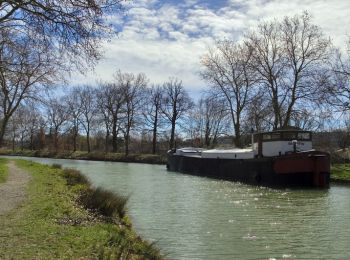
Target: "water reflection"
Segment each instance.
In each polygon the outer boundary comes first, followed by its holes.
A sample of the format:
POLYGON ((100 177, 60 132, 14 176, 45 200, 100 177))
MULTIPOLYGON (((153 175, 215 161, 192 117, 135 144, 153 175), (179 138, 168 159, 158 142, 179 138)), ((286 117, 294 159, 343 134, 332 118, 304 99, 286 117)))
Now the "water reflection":
POLYGON ((257 187, 235 183, 167 172, 164 166, 153 165, 42 159, 34 158, 32 160, 51 164, 59 163, 66 167, 77 168, 89 177, 94 184, 118 192, 131 195, 128 208, 137 231, 150 240, 158 241, 158 246, 172 259, 348 259, 350 255, 348 248, 350 244, 350 187, 333 186, 328 190, 279 190, 257 187))

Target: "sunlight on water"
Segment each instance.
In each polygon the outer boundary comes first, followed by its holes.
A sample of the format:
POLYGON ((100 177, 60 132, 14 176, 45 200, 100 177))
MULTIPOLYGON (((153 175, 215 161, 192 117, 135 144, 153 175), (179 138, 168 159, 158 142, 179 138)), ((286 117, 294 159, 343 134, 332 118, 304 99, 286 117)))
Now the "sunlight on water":
POLYGON ((190 176, 166 171, 164 166, 137 164, 41 159, 36 158, 32 160, 51 164, 59 163, 66 167, 73 167, 79 169, 90 178, 93 184, 121 193, 131 195, 128 207, 136 230, 146 238, 156 242, 169 259, 350 259, 350 196, 350 187, 333 186, 328 190, 278 190, 251 186, 230 182, 190 176))

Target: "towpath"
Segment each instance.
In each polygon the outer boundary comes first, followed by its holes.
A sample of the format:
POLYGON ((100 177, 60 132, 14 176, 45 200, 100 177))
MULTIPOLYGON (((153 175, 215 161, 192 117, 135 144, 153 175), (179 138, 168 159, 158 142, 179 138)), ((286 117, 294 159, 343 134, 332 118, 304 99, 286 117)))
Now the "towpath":
POLYGON ((4 183, 0 184, 0 215, 4 215, 13 209, 20 205, 21 202, 23 202, 26 196, 26 187, 30 179, 30 175, 26 172, 15 165, 14 161, 10 161, 8 164, 8 169, 9 171, 7 181, 4 183))

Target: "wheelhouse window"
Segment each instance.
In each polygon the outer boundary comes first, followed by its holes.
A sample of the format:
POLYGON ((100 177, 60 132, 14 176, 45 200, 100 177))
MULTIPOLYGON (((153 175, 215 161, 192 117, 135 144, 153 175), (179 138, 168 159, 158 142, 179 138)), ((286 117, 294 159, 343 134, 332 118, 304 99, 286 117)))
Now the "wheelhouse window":
POLYGON ((297 139, 297 133, 295 132, 284 132, 283 135, 283 139, 286 140, 293 140, 297 139))
POLYGON ((309 132, 299 132, 298 135, 298 140, 311 140, 311 133, 309 132))
POLYGON ((271 132, 259 134, 254 136, 255 140, 257 140, 261 137, 262 141, 290 141, 294 140, 303 141, 311 141, 311 133, 309 132, 289 131, 279 131, 275 132, 271 132))
POLYGON ((281 138, 281 134, 278 132, 274 132, 276 133, 264 133, 263 136, 263 140, 280 140, 281 138))
POLYGON ((287 140, 289 141, 293 140, 304 141, 310 141, 311 139, 311 133, 309 132, 283 132, 283 140, 287 140))

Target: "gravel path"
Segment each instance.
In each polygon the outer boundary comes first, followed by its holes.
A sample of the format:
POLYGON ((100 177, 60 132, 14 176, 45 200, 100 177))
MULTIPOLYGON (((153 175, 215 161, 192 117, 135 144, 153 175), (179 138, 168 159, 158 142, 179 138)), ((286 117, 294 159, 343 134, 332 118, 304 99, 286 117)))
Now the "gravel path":
POLYGON ((0 185, 0 215, 4 215, 8 213, 8 212, 16 207, 25 199, 26 195, 26 186, 30 179, 30 175, 23 170, 17 167, 13 161, 10 161, 8 164, 9 174, 6 182, 0 185))

